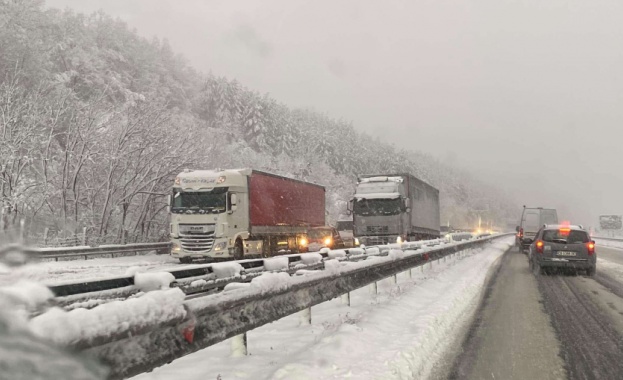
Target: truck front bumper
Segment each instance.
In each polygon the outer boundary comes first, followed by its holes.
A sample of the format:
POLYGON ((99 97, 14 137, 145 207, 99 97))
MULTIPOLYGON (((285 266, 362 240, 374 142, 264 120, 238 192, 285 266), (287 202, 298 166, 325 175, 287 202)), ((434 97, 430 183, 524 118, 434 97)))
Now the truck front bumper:
POLYGON ((226 258, 230 257, 230 250, 228 246, 228 239, 224 238, 216 238, 211 245, 198 246, 196 242, 193 246, 193 242, 188 240, 182 241, 178 239, 172 239, 172 243, 171 256, 178 259, 187 258, 196 259, 215 258, 226 258))

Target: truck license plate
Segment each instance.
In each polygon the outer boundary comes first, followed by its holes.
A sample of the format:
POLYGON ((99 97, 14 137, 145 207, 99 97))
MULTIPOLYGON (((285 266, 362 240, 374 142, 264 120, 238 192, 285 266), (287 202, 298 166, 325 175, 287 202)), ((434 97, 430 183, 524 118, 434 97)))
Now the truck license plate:
POLYGON ((557 254, 559 256, 576 256, 576 252, 568 251, 558 251, 557 254))

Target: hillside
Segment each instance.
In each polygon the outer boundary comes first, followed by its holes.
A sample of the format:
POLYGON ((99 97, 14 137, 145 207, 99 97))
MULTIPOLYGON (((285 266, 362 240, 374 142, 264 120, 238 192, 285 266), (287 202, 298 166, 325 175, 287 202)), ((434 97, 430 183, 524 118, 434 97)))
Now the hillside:
POLYGON ((425 154, 399 149, 358 132, 351 122, 333 118, 315 110, 291 108, 267 94, 257 93, 234 80, 196 71, 164 41, 144 39, 122 22, 102 13, 88 15, 56 10, 45 10, 42 0, 0 0, 0 195, 4 228, 25 219, 29 236, 36 240, 46 227, 54 231, 76 231, 86 227, 89 235, 102 242, 119 242, 125 233, 129 242, 166 239, 168 227, 166 200, 174 175, 184 168, 250 167, 287 175, 325 185, 328 192, 328 219, 333 222, 343 210, 353 192, 356 175, 365 173, 410 172, 441 189, 442 221, 458 225, 472 225, 478 218, 475 210, 489 209, 488 217, 499 222, 513 214, 515 207, 504 195, 425 154))

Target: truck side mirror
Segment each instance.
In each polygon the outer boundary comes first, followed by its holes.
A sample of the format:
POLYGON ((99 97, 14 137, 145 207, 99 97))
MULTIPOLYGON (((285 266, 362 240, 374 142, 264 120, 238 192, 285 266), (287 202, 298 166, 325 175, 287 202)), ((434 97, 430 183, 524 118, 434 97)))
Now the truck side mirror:
POLYGON ((235 193, 231 193, 230 195, 229 193, 229 204, 230 208, 228 211, 230 214, 237 210, 237 196, 235 193))
POLYGON ((405 209, 410 209, 410 199, 408 198, 404 198, 404 205, 405 209))
POLYGON ((173 197, 172 195, 168 195, 167 198, 167 212, 170 213, 171 211, 172 197, 173 197))
POLYGON ((353 210, 353 204, 354 200, 352 199, 348 201, 347 206, 347 215, 351 215, 353 210))

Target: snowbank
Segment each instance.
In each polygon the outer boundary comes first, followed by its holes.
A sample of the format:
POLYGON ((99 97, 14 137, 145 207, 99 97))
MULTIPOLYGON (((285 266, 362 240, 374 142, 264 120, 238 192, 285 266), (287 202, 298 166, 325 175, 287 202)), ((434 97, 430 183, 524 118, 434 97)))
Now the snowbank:
POLYGON ((212 264, 212 268, 213 272, 219 279, 232 277, 239 276, 241 272, 245 269, 237 262, 226 262, 224 263, 218 263, 212 264))
POLYGON ((328 273, 335 274, 339 273, 340 263, 339 261, 335 259, 330 259, 332 260, 326 260, 324 261, 325 271, 328 273))
POLYGON ((274 273, 268 272, 261 275, 251 280, 251 287, 259 290, 263 293, 265 292, 278 290, 285 289, 289 286, 291 278, 287 273, 282 272, 274 273))
POLYGON ((247 289, 252 285, 249 283, 244 283, 232 282, 234 283, 230 283, 225 286, 223 291, 225 292, 237 290, 242 289, 247 289))
POLYGON ((36 335, 62 345, 66 345, 86 340, 90 340, 100 336, 108 336, 123 332, 130 328, 136 328, 167 321, 172 319, 185 317, 186 313, 183 303, 185 296, 184 292, 179 289, 170 289, 168 290, 150 292, 141 297, 122 301, 116 301, 102 305, 89 310, 85 309, 77 309, 67 312, 59 308, 54 308, 32 319, 29 324, 31 331, 36 335))
POLYGON ((393 260, 395 260, 400 259, 405 257, 405 252, 399 249, 391 249, 388 254, 388 258, 389 257, 393 260))
POLYGON ((34 309, 38 306, 43 304, 53 297, 53 293, 44 285, 30 281, 22 280, 13 285, 9 286, 0 287, 0 295, 3 299, 2 306, 15 307, 24 307, 30 310, 34 309))
POLYGON ((147 292, 151 291, 164 289, 168 289, 170 284, 175 281, 175 277, 171 273, 167 272, 157 272, 153 273, 136 273, 134 276, 134 284, 142 291, 147 292))
POLYGON ((266 271, 274 271, 287 270, 289 267, 289 261, 288 257, 275 257, 271 258, 268 258, 263 260, 263 265, 266 271))
POLYGON ((378 255, 380 255, 380 249, 376 247, 365 248, 365 254, 369 256, 378 255))
POLYGON ((207 284, 207 281, 203 279, 197 279, 199 280, 192 281, 189 286, 192 287, 199 287, 203 286, 207 284))
POLYGON ((322 260, 322 255, 318 253, 306 253, 301 255, 301 262, 304 264, 308 265, 312 265, 320 263, 322 260))
POLYGON ((346 252, 343 250, 333 250, 328 253, 328 257, 331 259, 341 258, 342 257, 346 257, 346 252))

